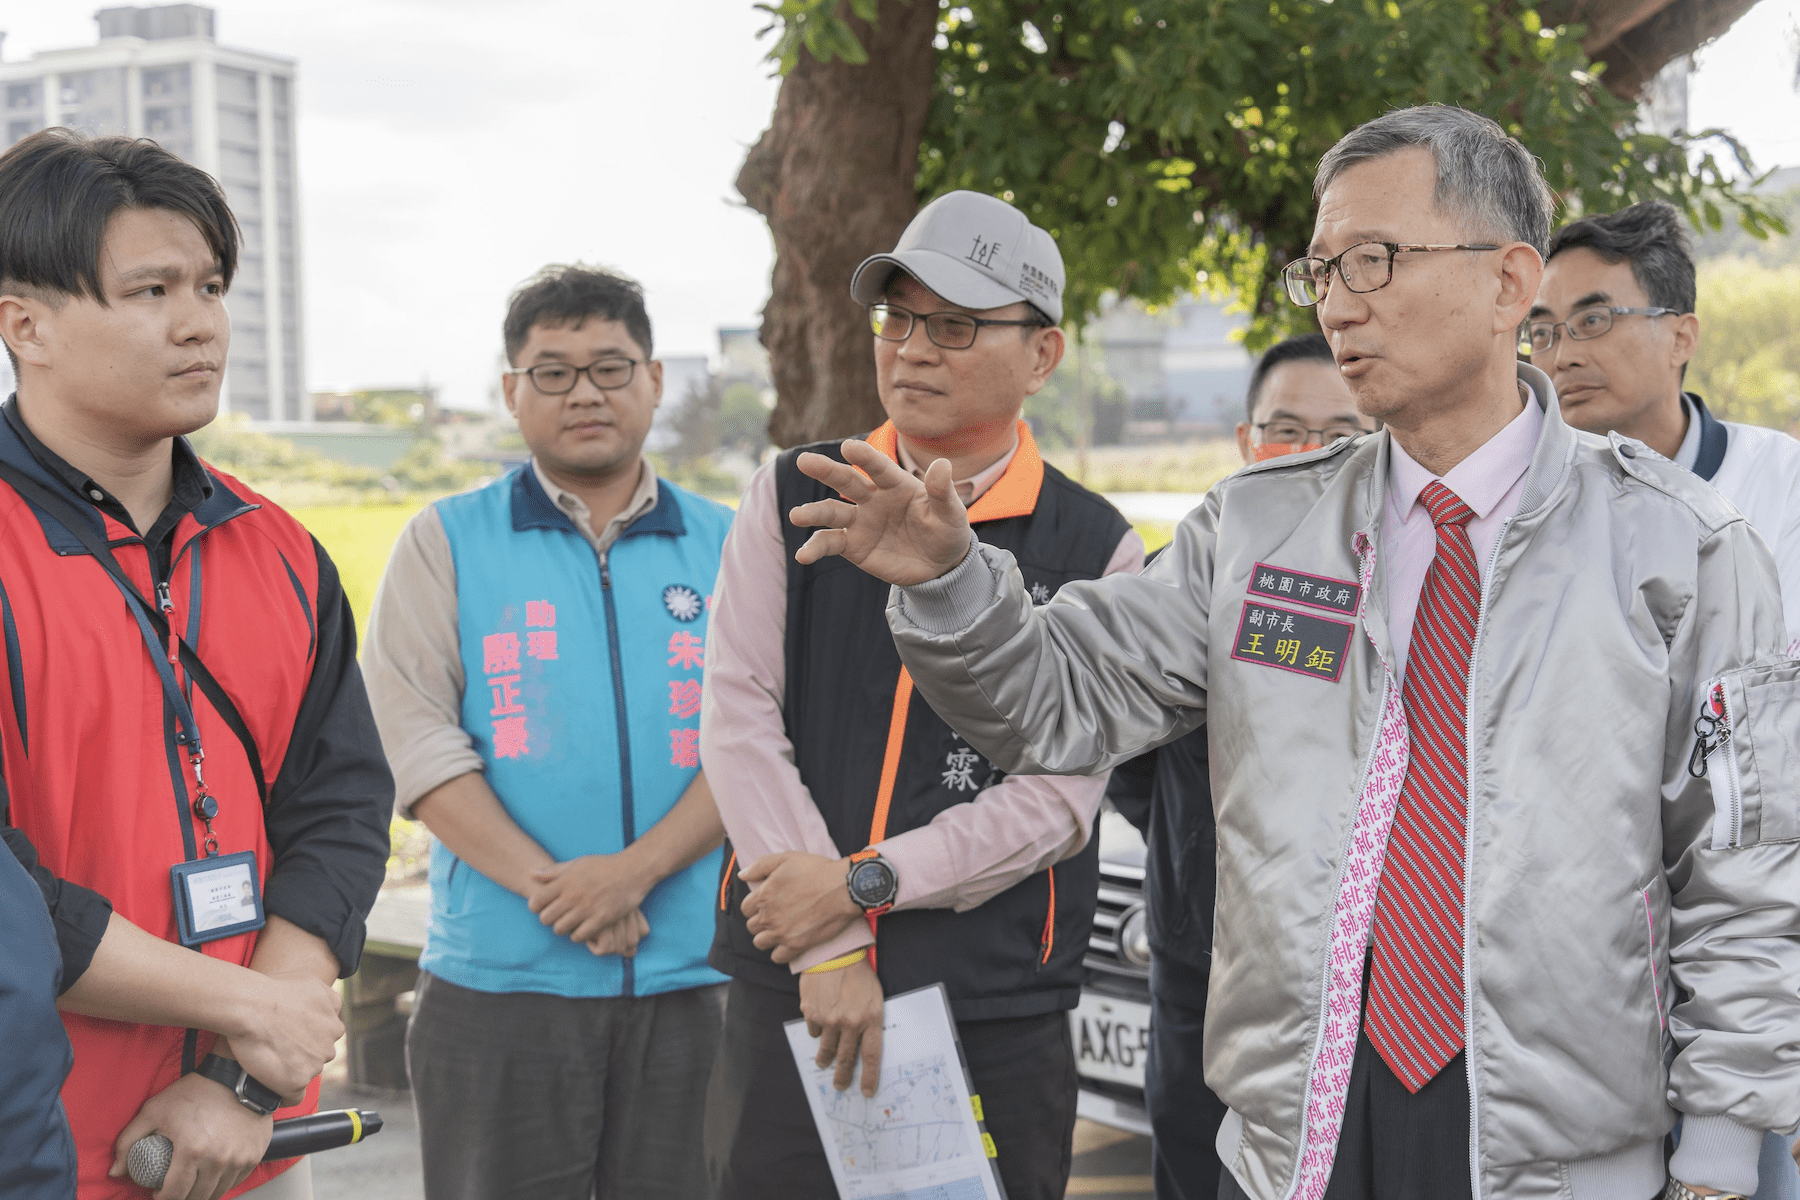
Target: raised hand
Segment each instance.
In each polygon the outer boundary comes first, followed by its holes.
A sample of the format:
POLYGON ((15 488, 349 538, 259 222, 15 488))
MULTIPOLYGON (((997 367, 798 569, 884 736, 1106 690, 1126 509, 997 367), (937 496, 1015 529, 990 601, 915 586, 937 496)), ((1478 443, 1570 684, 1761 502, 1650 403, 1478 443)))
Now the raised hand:
POLYGON ((841 444, 850 466, 814 452, 799 456, 798 469, 837 491, 842 499, 818 501, 795 507, 789 515, 795 525, 818 529, 796 553, 796 560, 806 566, 828 555, 841 555, 871 575, 893 585, 908 586, 938 578, 957 566, 968 552, 973 537, 963 505, 955 493, 948 460, 934 461, 921 481, 864 441, 852 439, 841 444))

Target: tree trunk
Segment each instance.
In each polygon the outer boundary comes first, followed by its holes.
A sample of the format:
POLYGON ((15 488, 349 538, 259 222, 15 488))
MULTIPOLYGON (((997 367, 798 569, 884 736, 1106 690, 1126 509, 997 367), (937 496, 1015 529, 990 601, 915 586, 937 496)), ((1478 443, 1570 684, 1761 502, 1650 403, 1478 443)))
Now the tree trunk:
POLYGON ((762 341, 768 350, 777 401, 768 429, 778 447, 866 432, 882 422, 867 319, 848 294, 852 273, 866 256, 891 249, 917 208, 916 177, 921 136, 931 99, 938 6, 935 0, 882 0, 876 24, 848 18, 870 61, 821 63, 804 49, 781 86, 770 126, 750 151, 735 182, 740 194, 768 220, 776 251, 771 296, 763 312, 762 341))
POLYGON ((1593 59, 1608 64, 1603 80, 1609 91, 1622 99, 1636 100, 1661 67, 1727 31, 1757 0, 1553 0, 1541 10, 1546 24, 1580 24, 1586 27, 1582 47, 1593 59))

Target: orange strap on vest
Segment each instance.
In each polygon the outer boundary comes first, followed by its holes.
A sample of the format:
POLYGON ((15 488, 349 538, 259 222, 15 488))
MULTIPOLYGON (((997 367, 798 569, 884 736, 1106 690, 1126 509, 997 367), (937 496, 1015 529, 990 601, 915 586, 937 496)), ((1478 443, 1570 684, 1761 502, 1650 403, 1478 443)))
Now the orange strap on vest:
MULTIPOLYGON (((968 517, 972 523, 1029 515, 1034 511, 1044 476, 1044 464, 1028 425, 1021 419, 1017 427, 1019 442, 1012 461, 1000 479, 969 508, 968 517)), ((867 848, 850 856, 852 864, 879 855, 875 847, 885 838, 889 814, 901 759, 913 685, 909 672, 903 665, 897 682, 880 778, 867 848)), ((898 432, 889 421, 871 434, 867 442, 898 463, 898 432)), ((1054 872, 1051 868, 1051 898, 1044 936, 1044 962, 1048 960, 1054 937, 1054 872)), ((866 912, 872 935, 877 931, 877 919, 892 905, 866 912)), ((872 944, 868 951, 871 968, 876 966, 876 949, 872 944)))
MULTIPOLYGON (((903 665, 897 681, 876 801, 869 834, 869 847, 850 856, 853 863, 878 856, 879 851, 874 849, 885 837, 893 793, 897 779, 913 688, 912 678, 903 665)), ((865 912, 872 936, 876 934, 879 916, 892 904, 865 912)), ((877 966, 876 947, 871 945, 868 952, 872 969, 877 966)))

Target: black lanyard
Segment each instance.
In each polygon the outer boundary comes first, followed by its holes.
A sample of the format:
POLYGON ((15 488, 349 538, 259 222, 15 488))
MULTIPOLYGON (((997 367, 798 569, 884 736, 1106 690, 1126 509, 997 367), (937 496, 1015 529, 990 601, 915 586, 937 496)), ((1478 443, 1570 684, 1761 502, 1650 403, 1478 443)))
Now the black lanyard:
POLYGON ((168 584, 159 585, 158 593, 165 625, 171 626, 167 656, 163 654, 141 598, 120 579, 114 579, 136 621, 162 685, 165 697, 176 717, 179 727, 175 740, 187 753, 196 788, 191 807, 194 814, 205 825, 204 852, 208 858, 218 855, 218 846, 211 824, 218 811, 218 803, 211 794, 203 774, 204 753, 196 718, 175 674, 179 660, 180 643, 167 618, 172 615, 172 604, 168 598, 168 584))
MULTIPOLYGON (((227 693, 193 649, 178 636, 167 617, 173 606, 160 611, 143 597, 118 562, 106 540, 70 502, 12 464, 0 460, 0 477, 55 522, 82 543, 118 588, 137 623, 179 727, 176 740, 187 751, 198 789, 193 802, 194 814, 206 823, 208 855, 217 852, 210 825, 218 806, 205 783, 201 767, 204 757, 194 713, 174 673, 177 663, 201 691, 244 747, 261 804, 267 808, 268 792, 255 739, 227 693)), ((166 584, 158 593, 166 601, 166 584)))

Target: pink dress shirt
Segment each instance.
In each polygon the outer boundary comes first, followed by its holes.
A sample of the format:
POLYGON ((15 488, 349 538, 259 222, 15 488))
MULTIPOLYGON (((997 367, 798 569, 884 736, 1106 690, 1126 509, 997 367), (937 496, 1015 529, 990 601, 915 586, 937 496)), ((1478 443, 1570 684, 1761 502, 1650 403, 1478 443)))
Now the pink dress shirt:
MULTIPOLYGON (((740 866, 776 852, 797 850, 837 859, 840 855, 796 767, 783 720, 787 567, 772 463, 760 467, 745 491, 723 553, 709 620, 700 740, 702 762, 740 866)), ((945 907, 965 911, 1082 849, 1093 826, 1108 777, 1012 776, 939 814, 930 824, 885 838, 879 848, 899 876, 897 909, 945 907)), ((856 921, 837 937, 814 948, 790 964, 795 973, 873 943, 867 922, 856 921)), ((1140 571, 1145 547, 1136 531, 1128 531, 1114 552, 1106 573, 1140 571)), ((969 505, 1002 477, 1018 447, 956 489, 969 505)), ((902 465, 916 469, 902 452, 902 465)))
MULTIPOLYGON (((1437 478, 1402 449, 1391 433, 1388 490, 1381 534, 1389 602, 1389 631, 1396 658, 1396 677, 1403 676, 1415 615, 1426 574, 1436 552, 1436 529, 1418 498, 1426 484, 1437 478)), ((1527 400, 1520 414, 1439 480, 1476 513, 1466 529, 1476 554, 1484 590, 1500 528, 1518 511, 1526 475, 1545 417, 1534 396, 1527 400)))

